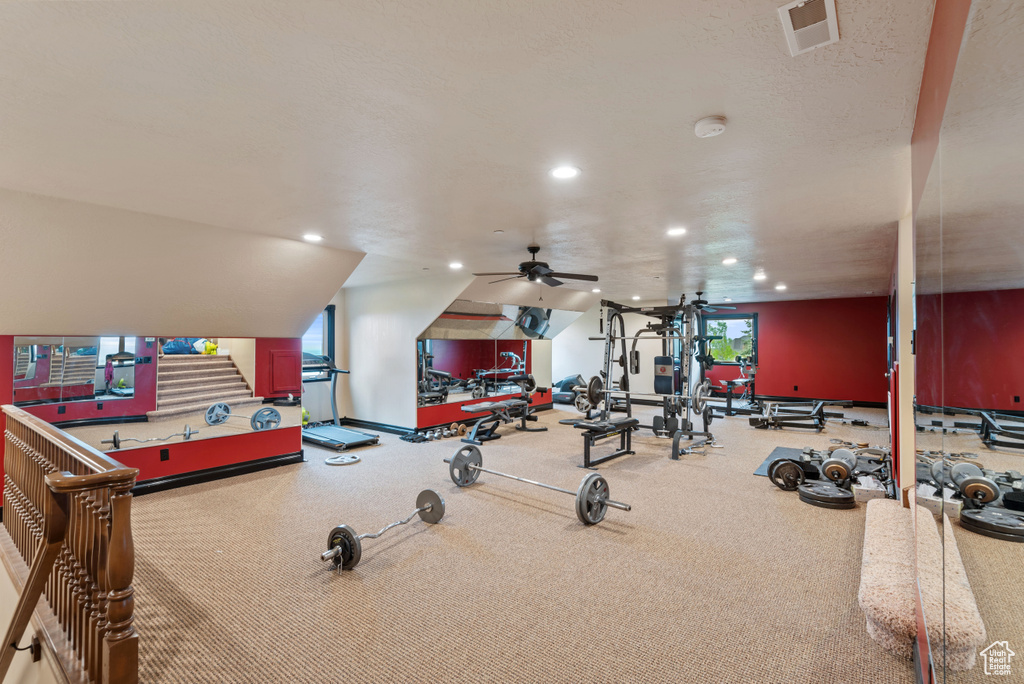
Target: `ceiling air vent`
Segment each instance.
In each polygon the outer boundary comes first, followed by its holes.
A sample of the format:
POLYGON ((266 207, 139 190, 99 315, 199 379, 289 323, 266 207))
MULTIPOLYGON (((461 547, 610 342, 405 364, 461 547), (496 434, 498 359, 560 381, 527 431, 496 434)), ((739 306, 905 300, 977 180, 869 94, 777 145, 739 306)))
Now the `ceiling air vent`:
POLYGON ((797 0, 778 9, 792 57, 835 42, 839 39, 838 25, 834 0, 797 0))

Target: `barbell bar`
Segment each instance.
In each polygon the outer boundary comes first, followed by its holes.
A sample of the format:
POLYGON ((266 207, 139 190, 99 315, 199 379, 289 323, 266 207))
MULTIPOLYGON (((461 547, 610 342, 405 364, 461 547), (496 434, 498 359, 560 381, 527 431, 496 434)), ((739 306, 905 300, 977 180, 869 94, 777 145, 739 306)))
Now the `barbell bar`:
POLYGON ((353 528, 345 524, 335 527, 330 533, 328 539, 328 550, 321 554, 321 560, 324 562, 333 561, 335 571, 350 570, 357 565, 361 557, 361 539, 375 539, 394 527, 407 524, 417 515, 425 522, 435 524, 443 518, 445 511, 445 502, 435 491, 427 489, 420 492, 416 500, 416 509, 405 519, 390 523, 376 533, 357 534, 353 528))
POLYGON ((579 519, 586 525, 593 525, 603 521, 608 507, 631 511, 631 505, 609 499, 610 491, 607 481, 598 473, 590 473, 585 476, 575 493, 571 490, 482 467, 482 452, 476 445, 462 447, 452 458, 443 459, 450 465, 450 477, 457 486, 464 487, 472 485, 482 472, 530 484, 574 496, 576 500, 576 512, 579 519))
MULTIPOLYGON (((265 407, 260 409, 249 418, 250 426, 254 431, 261 431, 275 428, 282 422, 281 414, 277 409, 270 407, 265 407)), ((229 405, 223 402, 219 402, 211 405, 206 411, 205 418, 207 424, 213 426, 223 424, 230 418, 244 418, 244 416, 234 416, 229 405)))
POLYGON ((192 435, 199 433, 199 430, 193 430, 186 424, 182 432, 172 434, 166 437, 143 438, 123 438, 119 436, 119 430, 113 433, 112 439, 108 440, 101 440, 101 444, 108 444, 113 445, 114 450, 120 449, 123 442, 132 441, 142 443, 161 441, 166 441, 178 436, 182 436, 184 441, 188 441, 192 435))

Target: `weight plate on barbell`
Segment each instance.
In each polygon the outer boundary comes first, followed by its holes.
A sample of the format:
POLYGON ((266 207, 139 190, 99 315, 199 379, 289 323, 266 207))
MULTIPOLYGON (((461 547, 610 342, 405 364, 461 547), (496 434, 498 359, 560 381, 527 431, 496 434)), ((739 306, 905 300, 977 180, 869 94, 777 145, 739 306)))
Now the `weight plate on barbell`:
POLYGON ((207 424, 212 426, 221 424, 227 421, 231 414, 231 408, 227 403, 219 402, 210 406, 206 411, 205 418, 207 424))
POLYGON ((609 487, 607 481, 597 473, 590 473, 584 478, 579 487, 576 497, 576 512, 579 519, 586 525, 593 525, 601 522, 604 518, 607 511, 607 505, 603 502, 609 498, 609 487))
POLYGON ((471 391, 471 395, 473 399, 478 399, 482 398, 486 395, 486 391, 484 387, 478 386, 471 391))
POLYGON ((419 516, 423 521, 433 524, 438 522, 443 518, 445 510, 445 501, 433 490, 427 489, 420 492, 416 500, 416 507, 421 508, 430 505, 430 510, 419 512, 419 516))
POLYGON ((803 484, 805 480, 802 466, 788 459, 780 459, 770 464, 768 471, 769 479, 779 488, 785 491, 793 491, 797 489, 799 485, 803 484))
POLYGON ((359 561, 361 557, 361 542, 353 529, 347 525, 340 525, 332 530, 329 536, 328 546, 329 550, 337 547, 341 547, 341 553, 331 560, 337 569, 340 565, 341 570, 351 570, 359 561))
POLYGON ((186 424, 183 433, 181 433, 184 441, 189 441, 194 434, 198 434, 199 430, 192 430, 189 425, 186 424))
POLYGON ((349 453, 340 453, 326 458, 324 462, 328 465, 337 466, 349 465, 357 463, 360 461, 360 457, 357 455, 349 453))
POLYGON ((586 395, 582 393, 579 393, 575 395, 573 403, 576 409, 580 412, 585 414, 591 409, 591 405, 586 395))
POLYGON ((482 452, 476 445, 468 445, 463 447, 451 458, 450 467, 450 476, 454 483, 461 487, 471 486, 478 478, 481 471, 467 467, 470 465, 482 466, 482 452))
POLYGON ((118 430, 113 433, 113 437, 111 441, 113 446, 113 450, 117 450, 121 448, 121 443, 119 434, 118 430))
POLYGON ((250 420, 250 425, 254 431, 262 431, 276 428, 280 424, 282 419, 280 413, 277 409, 270 407, 264 407, 253 414, 250 420))
POLYGON ((600 376, 593 376, 589 381, 587 387, 587 400, 589 401, 590 405, 596 407, 604 398, 604 391, 603 381, 600 376))

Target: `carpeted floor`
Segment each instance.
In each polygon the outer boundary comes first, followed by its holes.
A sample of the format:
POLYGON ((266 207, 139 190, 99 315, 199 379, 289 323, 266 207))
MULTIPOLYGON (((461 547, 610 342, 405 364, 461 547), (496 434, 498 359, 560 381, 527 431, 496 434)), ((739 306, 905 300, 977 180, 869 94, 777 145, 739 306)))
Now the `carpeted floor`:
MULTIPOLYGON (((324 452, 307 448, 307 463, 141 497, 134 502, 137 625, 141 638, 141 680, 147 682, 875 682, 912 682, 912 665, 883 650, 868 637, 857 600, 865 510, 815 509, 751 473, 775 446, 827 448, 831 436, 876 443, 886 432, 832 425, 824 432, 754 430, 739 416, 712 426, 724 448, 669 461, 670 443, 646 434, 633 440, 638 453, 600 466, 615 498, 632 504, 633 512, 610 510, 602 524, 587 528, 577 521, 570 496, 484 474, 473 488, 457 489, 441 460, 462 446, 456 439, 413 445, 386 434, 382 445, 361 450, 362 462, 346 468, 323 465, 324 452), (342 575, 327 571, 318 559, 331 527, 344 521, 360 532, 373 532, 413 511, 415 495, 423 488, 435 488, 447 501, 447 516, 436 526, 416 521, 364 542, 362 563, 342 575)), ((540 414, 548 433, 519 433, 505 426, 502 439, 483 445, 485 466, 573 489, 584 475, 580 432, 556 422, 567 414, 557 410, 540 414)), ((883 411, 859 411, 876 423, 884 422, 883 411)))

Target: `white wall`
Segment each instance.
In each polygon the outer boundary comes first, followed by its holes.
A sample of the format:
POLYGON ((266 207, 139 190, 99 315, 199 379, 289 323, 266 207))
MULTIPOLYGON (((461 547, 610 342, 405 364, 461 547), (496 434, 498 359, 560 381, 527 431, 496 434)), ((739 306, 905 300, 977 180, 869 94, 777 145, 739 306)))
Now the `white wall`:
POLYGON ((222 337, 216 339, 218 346, 217 355, 229 355, 250 388, 255 387, 256 354, 255 347, 255 338, 226 338, 222 337))
MULTIPOLYGON (((25 651, 16 653, 6 676, 3 680, 4 684, 55 684, 61 680, 55 674, 55 657, 52 652, 46 645, 46 640, 41 636, 43 656, 39 662, 33 663, 29 652, 25 651)), ((0 562, 0 629, 6 631, 12 619, 19 595, 4 565, 0 562)), ((31 640, 31 636, 37 633, 34 616, 27 629, 19 642, 19 646, 26 646, 31 640)))
POLYGON ((351 402, 349 417, 385 424, 411 428, 416 426, 416 378, 417 370, 416 339, 473 280, 472 276, 444 275, 407 281, 346 289, 344 325, 347 337, 348 395, 351 402))
POLYGON ((297 337, 303 334, 322 307, 344 283, 364 255, 358 253, 101 206, 0 189, 0 272, 3 276, 3 296, 0 300, 0 334, 63 335, 67 334, 176 335, 255 337, 297 337))
POLYGON ((545 387, 550 387, 552 383, 552 340, 533 340, 531 343, 531 372, 538 386, 545 387))

